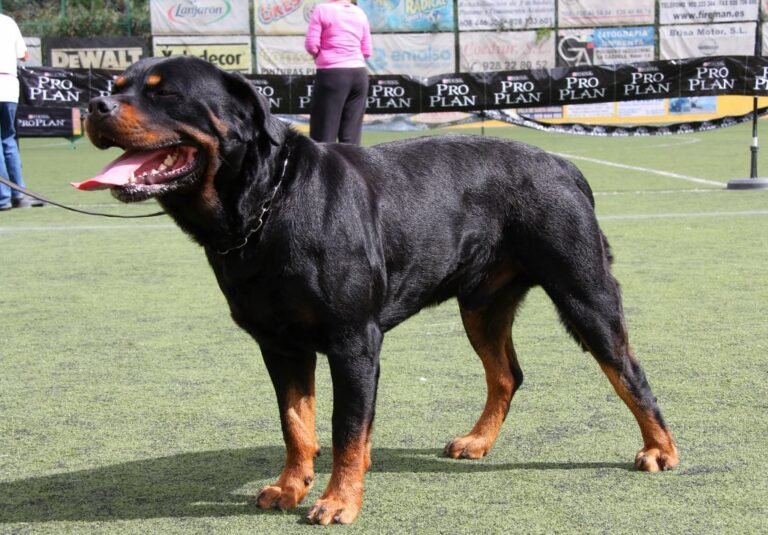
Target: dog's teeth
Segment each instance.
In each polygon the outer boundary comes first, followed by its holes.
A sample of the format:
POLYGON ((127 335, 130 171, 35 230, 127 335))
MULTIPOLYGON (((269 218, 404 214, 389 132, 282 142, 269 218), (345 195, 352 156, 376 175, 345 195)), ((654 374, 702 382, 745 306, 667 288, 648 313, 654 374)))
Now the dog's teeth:
POLYGON ((135 173, 131 172, 128 178, 128 183, 130 184, 134 184, 136 183, 136 179, 134 174, 135 173))
POLYGON ((167 164, 164 163, 160 165, 157 170, 153 170, 153 173, 157 174, 156 173, 164 171, 168 168, 167 164))
POLYGON ((177 158, 177 157, 176 153, 172 154, 169 154, 166 158, 163 163, 163 165, 168 166, 172 166, 175 162, 177 158))

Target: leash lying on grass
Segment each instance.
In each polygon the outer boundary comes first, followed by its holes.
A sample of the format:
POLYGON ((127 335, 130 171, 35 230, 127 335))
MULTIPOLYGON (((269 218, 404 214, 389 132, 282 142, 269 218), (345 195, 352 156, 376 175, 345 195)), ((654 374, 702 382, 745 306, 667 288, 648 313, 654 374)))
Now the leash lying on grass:
POLYGON ((0 175, 0 183, 4 184, 12 189, 22 193, 28 196, 52 205, 74 212, 87 215, 115 218, 123 218, 128 219, 153 217, 165 215, 164 211, 152 213, 136 215, 128 215, 112 214, 90 211, 76 208, 54 201, 36 193, 30 191, 11 182, 0 175))

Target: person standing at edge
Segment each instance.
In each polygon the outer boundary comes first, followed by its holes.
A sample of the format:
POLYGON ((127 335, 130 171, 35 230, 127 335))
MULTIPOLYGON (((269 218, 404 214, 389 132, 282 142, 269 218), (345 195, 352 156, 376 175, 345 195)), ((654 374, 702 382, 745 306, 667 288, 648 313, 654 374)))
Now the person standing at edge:
MULTIPOLYGON (((2 140, 2 157, 0 157, 0 175, 21 187, 26 187, 22 177, 21 160, 16 139, 15 120, 19 94, 19 82, 17 76, 17 60, 27 61, 29 57, 28 52, 20 31, 14 20, 6 15, 0 14, 0 133, 2 140)), ((0 183, 0 211, 31 206, 41 206, 45 203, 29 198, 0 183)))
POLYGON ((371 56, 372 49, 369 20, 354 0, 332 0, 314 7, 305 39, 305 49, 314 58, 317 70, 313 92, 310 120, 310 138, 320 142, 335 142, 360 144, 363 118, 365 112, 368 89, 368 74, 364 59, 371 56))

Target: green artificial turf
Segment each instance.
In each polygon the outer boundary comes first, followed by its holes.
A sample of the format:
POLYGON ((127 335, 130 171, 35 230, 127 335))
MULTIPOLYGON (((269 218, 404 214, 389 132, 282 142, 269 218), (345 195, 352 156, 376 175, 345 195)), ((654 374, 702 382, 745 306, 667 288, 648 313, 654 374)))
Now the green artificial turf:
MULTIPOLYGON (((324 453, 318 461, 315 487, 296 512, 260 512, 249 500, 279 474, 284 454, 275 398, 256 345, 234 325, 201 250, 166 218, 124 221, 81 216, 53 207, 0 212, 0 533, 314 533, 326 529, 355 533, 479 534, 484 533, 760 533, 768 529, 768 191, 733 192, 716 183, 748 175, 751 128, 747 125, 712 132, 672 137, 594 138, 557 135, 512 128, 486 129, 486 134, 520 139, 575 158, 595 190, 598 214, 616 257, 614 270, 622 285, 630 337, 680 449, 681 467, 665 474, 634 472, 631 461, 641 445, 639 429, 590 355, 582 353, 565 333, 543 291, 532 291, 512 331, 525 377, 494 450, 484 460, 459 462, 440 457, 442 446, 457 434, 467 432, 481 411, 485 396, 482 367, 466 341, 454 301, 428 309, 391 331, 385 338, 371 472, 367 476, 364 508, 355 526, 318 529, 302 519, 329 479, 331 391, 327 364, 319 359, 317 427, 324 453)), ((73 149, 58 140, 22 140, 22 154, 29 188, 82 208, 134 214, 157 211, 155 202, 121 206, 106 193, 75 192, 67 183, 89 177, 117 152, 98 152, 82 141, 73 149)), ((365 133, 366 144, 397 138, 405 134, 365 133)), ((761 152, 759 169, 768 171, 768 156, 761 152)))

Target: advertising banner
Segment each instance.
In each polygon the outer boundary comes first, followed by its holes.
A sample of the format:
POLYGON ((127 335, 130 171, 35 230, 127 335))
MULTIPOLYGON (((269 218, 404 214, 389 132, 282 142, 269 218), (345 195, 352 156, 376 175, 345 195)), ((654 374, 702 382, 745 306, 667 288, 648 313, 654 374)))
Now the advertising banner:
POLYGON ((372 74, 400 74, 427 77, 455 71, 455 50, 454 35, 450 33, 441 33, 435 34, 425 33, 423 34, 380 34, 372 36, 373 46, 373 55, 367 61, 372 74))
POLYGON ((198 57, 210 62, 224 70, 246 73, 252 72, 251 35, 235 36, 223 36, 191 36, 153 37, 153 44, 154 55, 160 57, 168 57, 176 55, 188 55, 198 57))
POLYGON ((18 135, 22 137, 76 137, 82 135, 82 127, 80 109, 76 107, 66 108, 18 106, 16 114, 16 125, 18 135))
POLYGON ((460 31, 485 30, 514 30, 544 28, 550 28, 555 26, 555 0, 458 0, 458 19, 460 31))
POLYGON ((609 1, 603 0, 558 0, 559 26, 563 28, 574 27, 624 25, 653 25, 655 17, 655 0, 613 0, 609 1))
POLYGON ((509 73, 494 73, 486 82, 487 86, 486 93, 486 103, 488 108, 513 108, 547 106, 551 100, 550 95, 550 83, 549 70, 534 70, 509 73))
POLYGON ((100 70, 74 69, 65 69, 46 67, 20 67, 19 72, 19 78, 21 86, 20 104, 33 107, 85 107, 92 97, 108 95, 112 89, 115 73, 110 71, 100 70))
POLYGON ((641 99, 658 98, 675 93, 675 84, 679 84, 679 79, 676 75, 679 71, 668 68, 664 62, 649 62, 630 65, 618 65, 613 68, 617 100, 624 101, 635 99, 641 99))
POLYGON ((758 21, 759 0, 714 0, 700 1, 678 0, 660 0, 659 5, 660 24, 712 23, 743 21, 758 21))
POLYGON ((357 5, 367 13, 372 33, 385 32, 451 32, 454 28, 454 15, 453 0, 359 0, 357 5))
POLYGON ((257 74, 308 75, 313 75, 315 71, 314 59, 307 53, 304 47, 304 36, 263 36, 256 38, 256 70, 257 74))
POLYGON ((418 80, 408 77, 393 75, 380 75, 370 80, 366 112, 370 114, 389 114, 406 113, 419 105, 423 87, 418 80))
MULTIPOLYGON (((715 129, 728 127, 751 121, 753 116, 752 112, 738 116, 727 116, 715 119, 700 121, 688 121, 675 124, 656 126, 649 125, 633 126, 626 126, 594 125, 579 123, 570 123, 550 124, 516 113, 511 110, 493 110, 484 114, 488 118, 501 121, 511 124, 547 132, 595 136, 613 136, 617 137, 654 135, 661 136, 710 131, 715 129)), ((758 109, 758 115, 763 116, 768 112, 767 108, 758 109)))
POLYGON ((714 59, 682 63, 679 73, 679 89, 678 96, 683 98, 689 97, 715 96, 721 94, 749 94, 747 87, 748 67, 745 61, 730 61, 726 58, 712 58, 714 59))
POLYGON ((659 27, 660 53, 660 58, 665 60, 728 55, 754 55, 756 34, 756 23, 728 23, 726 24, 696 25, 664 26, 659 27))
MULTIPOLYGON (((768 96, 768 58, 751 56, 727 56, 684 60, 647 62, 633 65, 566 67, 520 71, 448 74, 430 77, 394 75, 374 75, 369 78, 368 113, 387 114, 441 112, 459 112, 621 102, 645 100, 674 99, 703 106, 709 96, 730 95, 768 96)), ((19 71, 22 90, 21 105, 37 107, 85 107, 92 97, 110 94, 115 73, 107 70, 32 68, 21 67, 19 71)), ((252 81, 255 89, 267 98, 274 114, 308 114, 312 95, 313 75, 246 75, 252 81)))
POLYGON ((607 65, 612 64, 650 61, 654 59, 654 26, 601 28, 591 29, 568 29, 560 31, 557 49, 557 65, 564 66, 607 65))
POLYGON ((250 30, 249 2, 245 0, 150 0, 151 29, 154 36, 181 35, 250 35, 250 30))
POLYGON ((550 70, 551 84, 551 95, 549 104, 584 104, 596 102, 612 102, 616 100, 616 93, 612 69, 589 67, 576 67, 568 68, 562 67, 550 70))
POLYGON ((316 4, 321 3, 326 0, 253 0, 254 32, 256 36, 269 35, 304 35, 307 29, 312 10, 316 4))
POLYGON ((478 72, 524 70, 550 68, 555 66, 555 43, 554 32, 541 35, 534 31, 521 31, 517 32, 460 32, 460 72, 478 72))
POLYGON ((247 76, 253 86, 255 91, 265 97, 269 103, 270 109, 290 110, 292 103, 292 94, 291 77, 276 75, 261 75, 257 74, 247 76))
POLYGON ((146 55, 146 43, 142 38, 122 37, 86 38, 51 37, 45 39, 45 46, 47 50, 48 64, 53 67, 62 68, 75 68, 102 69, 122 71, 146 55))
POLYGON ((448 109, 452 111, 472 111, 480 107, 481 109, 486 107, 485 96, 485 85, 480 77, 469 73, 465 74, 453 74, 449 76, 438 76, 429 78, 425 83, 421 93, 421 102, 420 109, 422 113, 439 112, 448 109))

